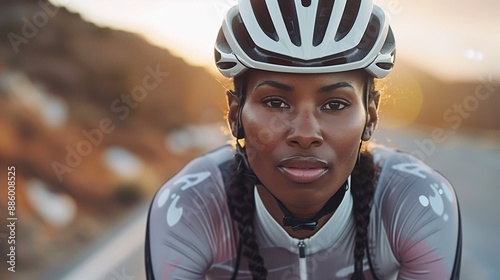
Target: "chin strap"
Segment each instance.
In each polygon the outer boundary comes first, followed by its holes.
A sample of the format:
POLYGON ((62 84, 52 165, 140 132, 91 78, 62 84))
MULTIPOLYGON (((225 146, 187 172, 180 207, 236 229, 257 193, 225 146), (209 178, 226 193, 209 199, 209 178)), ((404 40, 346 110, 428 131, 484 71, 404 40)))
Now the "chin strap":
POLYGON ((234 156, 235 158, 238 162, 237 169, 237 173, 249 178, 254 185, 262 185, 261 181, 260 180, 253 171, 249 163, 246 155, 245 148, 241 146, 238 140, 236 142, 236 152, 234 156))
POLYGON ((318 220, 324 216, 328 214, 333 213, 336 211, 343 199, 346 191, 350 188, 349 187, 350 176, 345 182, 341 188, 331 197, 323 207, 313 218, 309 219, 300 219, 293 216, 284 205, 280 200, 273 196, 284 214, 283 221, 284 226, 291 226, 293 231, 306 230, 312 231, 316 229, 318 225, 318 220))

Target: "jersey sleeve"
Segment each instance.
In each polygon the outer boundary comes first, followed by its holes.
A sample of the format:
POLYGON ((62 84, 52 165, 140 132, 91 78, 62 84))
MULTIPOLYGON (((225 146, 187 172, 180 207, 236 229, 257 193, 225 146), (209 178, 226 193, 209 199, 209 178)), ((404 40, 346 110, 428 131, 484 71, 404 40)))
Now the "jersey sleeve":
POLYGON ((385 227, 393 253, 400 265, 398 279, 453 279, 452 274, 456 268, 455 260, 460 257, 461 246, 459 209, 456 195, 452 186, 444 177, 420 161, 408 155, 398 152, 397 155, 390 158, 385 162, 384 167, 390 169, 383 178, 379 178, 388 186, 382 193, 380 204, 381 211, 385 227))
POLYGON ((202 157, 193 161, 160 188, 150 206, 146 236, 146 273, 149 280, 172 279, 204 279, 206 270, 210 267, 215 258, 220 257, 221 251, 216 244, 224 244, 224 239, 229 237, 227 220, 228 222, 223 184, 218 167, 207 159, 202 157))

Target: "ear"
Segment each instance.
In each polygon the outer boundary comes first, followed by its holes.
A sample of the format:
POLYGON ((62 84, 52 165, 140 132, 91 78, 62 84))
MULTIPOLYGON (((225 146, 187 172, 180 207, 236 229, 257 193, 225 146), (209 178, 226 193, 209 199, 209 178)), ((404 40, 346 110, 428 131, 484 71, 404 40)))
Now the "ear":
POLYGON ((239 105, 240 103, 238 98, 233 91, 229 90, 226 93, 226 95, 228 103, 228 122, 231 129, 232 135, 237 138, 238 138, 238 129, 237 125, 238 119, 239 105))
POLYGON ((378 109, 380 98, 380 91, 376 91, 371 93, 369 98, 367 112, 367 118, 364 133, 362 136, 362 141, 366 141, 370 140, 375 131, 378 121, 378 109))

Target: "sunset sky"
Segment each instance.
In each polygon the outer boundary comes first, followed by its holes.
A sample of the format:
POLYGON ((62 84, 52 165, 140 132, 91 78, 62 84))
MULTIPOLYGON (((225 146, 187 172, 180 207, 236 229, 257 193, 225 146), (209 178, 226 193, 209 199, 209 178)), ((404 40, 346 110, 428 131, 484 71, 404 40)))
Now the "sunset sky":
MULTIPOLYGON (((500 0, 442 0, 438 1, 394 0, 375 0, 375 2, 390 14, 397 42, 397 56, 444 79, 453 80, 462 79, 475 80, 492 75, 500 80, 500 38, 498 29, 500 25, 500 0)), ((181 56, 191 64, 203 66, 213 70, 213 43, 225 11, 237 1, 235 0, 149 0, 142 1, 96 0, 81 1, 69 0, 51 0, 55 5, 64 6, 72 11, 80 13, 86 19, 99 25, 139 33, 152 43, 167 48, 176 55, 181 56)))

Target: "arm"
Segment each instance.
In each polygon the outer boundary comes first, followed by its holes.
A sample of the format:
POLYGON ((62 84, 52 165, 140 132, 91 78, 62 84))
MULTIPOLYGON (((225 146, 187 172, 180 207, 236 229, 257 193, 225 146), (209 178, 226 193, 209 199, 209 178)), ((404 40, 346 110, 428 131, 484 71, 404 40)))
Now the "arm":
POLYGON ((232 257, 224 252, 232 252, 231 247, 225 240, 232 237, 227 225, 229 221, 226 204, 224 187, 220 171, 211 158, 207 157, 200 157, 189 164, 180 172, 159 189, 150 207, 146 236, 145 252, 146 272, 149 280, 172 279, 204 279, 207 271, 214 262, 232 257))
POLYGON ((384 207, 385 217, 391 217, 385 219, 386 229, 389 233, 393 252, 400 264, 398 279, 458 279, 460 266, 461 246, 461 229, 459 209, 456 195, 450 183, 443 177, 422 163, 416 161, 409 163, 402 163, 391 165, 396 172, 393 179, 399 185, 390 193, 390 199, 384 207))
POLYGON ((229 175, 230 162, 233 158, 233 149, 229 146, 224 146, 194 160, 164 185, 157 193, 151 205, 148 218, 145 249, 146 273, 149 280, 172 279, 203 279, 207 277, 233 274, 234 260, 236 253, 236 232, 227 205, 225 189, 225 184, 229 175))
POLYGON ((203 279, 205 271, 210 261, 210 245, 203 223, 202 215, 194 215, 202 209, 195 203, 196 199, 190 197, 191 192, 183 192, 181 188, 176 188, 175 182, 187 177, 176 176, 162 187, 157 194, 150 207, 147 224, 145 249, 146 273, 149 280, 174 279, 203 279))

